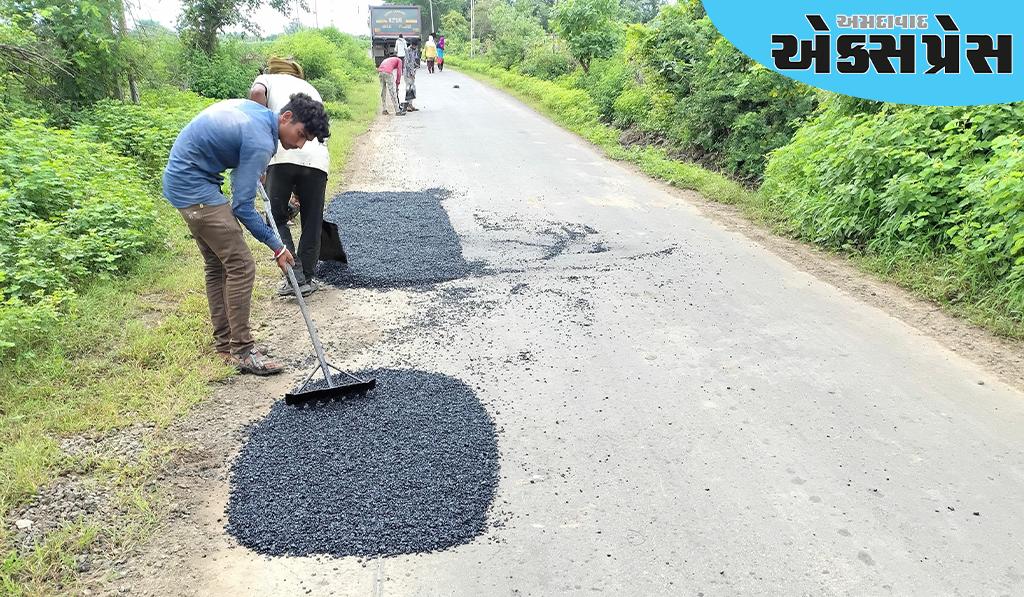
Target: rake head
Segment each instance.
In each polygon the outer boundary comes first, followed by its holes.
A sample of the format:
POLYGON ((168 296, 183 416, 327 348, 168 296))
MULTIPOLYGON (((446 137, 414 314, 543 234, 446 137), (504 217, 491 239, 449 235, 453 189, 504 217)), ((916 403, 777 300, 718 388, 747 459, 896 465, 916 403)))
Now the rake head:
POLYGON ((285 403, 288 405, 301 407, 322 402, 329 402, 353 396, 365 396, 368 392, 376 387, 376 378, 365 380, 348 373, 339 370, 337 374, 332 374, 329 384, 327 378, 311 379, 312 375, 301 385, 292 391, 285 394, 285 403))

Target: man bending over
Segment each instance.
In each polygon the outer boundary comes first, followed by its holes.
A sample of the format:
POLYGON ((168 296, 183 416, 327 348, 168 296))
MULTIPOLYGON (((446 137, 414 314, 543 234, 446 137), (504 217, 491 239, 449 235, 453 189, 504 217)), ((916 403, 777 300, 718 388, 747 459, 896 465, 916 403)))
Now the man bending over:
POLYGON ((284 368, 256 350, 250 330, 250 308, 255 275, 255 263, 243 237, 240 222, 257 239, 269 247, 281 270, 295 263, 292 255, 255 209, 256 185, 280 143, 286 149, 300 148, 314 138, 322 140, 329 136, 328 120, 322 104, 303 94, 295 94, 278 114, 250 100, 228 100, 219 102, 202 111, 180 132, 173 146, 163 177, 163 194, 181 214, 198 246, 204 260, 206 290, 217 352, 225 362, 237 366, 240 371, 260 375, 278 374, 284 368), (224 171, 232 168, 230 205, 221 191, 224 171))

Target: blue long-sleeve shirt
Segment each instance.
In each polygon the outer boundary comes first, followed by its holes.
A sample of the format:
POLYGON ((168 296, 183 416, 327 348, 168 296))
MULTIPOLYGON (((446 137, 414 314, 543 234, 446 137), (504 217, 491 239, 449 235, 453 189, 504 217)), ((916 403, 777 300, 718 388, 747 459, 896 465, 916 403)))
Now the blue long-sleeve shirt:
POLYGON ((284 246, 276 234, 259 215, 255 208, 256 185, 278 147, 278 115, 257 103, 247 100, 226 100, 214 104, 201 112, 180 132, 173 146, 163 176, 163 194, 174 207, 181 208, 199 204, 218 205, 228 202, 221 191, 224 170, 233 169, 231 177, 233 214, 255 238, 275 251, 284 246))

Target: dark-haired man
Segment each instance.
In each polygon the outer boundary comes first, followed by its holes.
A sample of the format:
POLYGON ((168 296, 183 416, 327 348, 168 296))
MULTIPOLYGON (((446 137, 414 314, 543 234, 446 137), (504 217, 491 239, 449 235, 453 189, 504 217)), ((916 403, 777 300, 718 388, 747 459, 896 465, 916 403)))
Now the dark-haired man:
POLYGON ((250 307, 255 274, 255 263, 242 235, 240 223, 272 250, 277 263, 282 269, 295 263, 292 255, 255 209, 256 185, 280 143, 285 149, 301 148, 307 141, 329 137, 328 120, 322 104, 303 94, 296 94, 278 114, 250 100, 228 100, 216 103, 200 113, 180 132, 173 146, 163 177, 163 194, 182 215, 204 259, 206 288, 217 353, 228 363, 236 365, 240 371, 260 375, 279 373, 283 368, 256 349, 250 330, 250 307), (232 197, 230 205, 221 192, 224 170, 232 169, 232 197))

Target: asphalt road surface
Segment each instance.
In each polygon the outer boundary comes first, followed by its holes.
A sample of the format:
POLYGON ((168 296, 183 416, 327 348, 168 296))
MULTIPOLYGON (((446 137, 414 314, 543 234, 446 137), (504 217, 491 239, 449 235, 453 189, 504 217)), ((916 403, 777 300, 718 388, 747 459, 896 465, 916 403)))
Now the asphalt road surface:
POLYGON ((418 75, 419 112, 379 122, 357 157, 351 191, 449 191, 443 205, 474 273, 463 278, 414 289, 328 289, 312 301, 320 316, 345 303, 407 305, 396 311, 394 332, 367 350, 361 361, 376 367, 408 367, 450 375, 473 387, 499 429, 501 476, 487 532, 472 542, 443 552, 376 559, 265 558, 239 553, 212 566, 204 592, 241 594, 444 595, 1024 595, 1024 396, 923 334, 801 270, 749 239, 706 218, 679 195, 615 162, 513 99, 454 71, 418 75))

